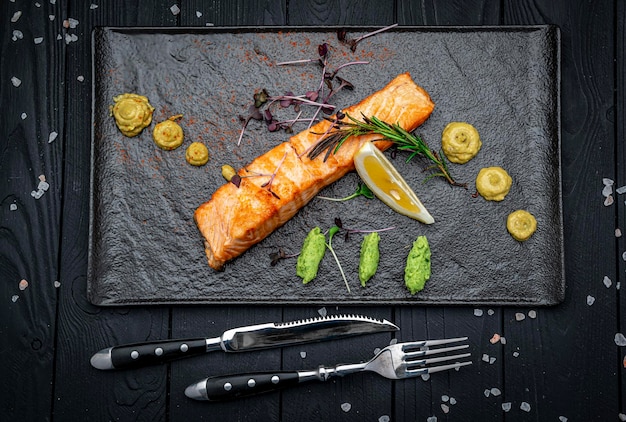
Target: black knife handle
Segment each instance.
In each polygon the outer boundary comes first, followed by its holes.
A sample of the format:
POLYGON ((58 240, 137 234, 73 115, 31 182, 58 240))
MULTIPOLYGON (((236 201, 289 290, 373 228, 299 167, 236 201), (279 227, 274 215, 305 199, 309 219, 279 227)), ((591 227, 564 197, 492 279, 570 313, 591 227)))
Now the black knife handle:
POLYGON ((206 380, 206 399, 209 401, 220 401, 250 396, 258 394, 270 392, 297 385, 300 381, 298 372, 293 371, 291 372, 266 372, 230 375, 211 377, 206 380))
POLYGON ((165 340, 146 343, 140 343, 118 346, 99 352, 102 353, 110 349, 110 358, 111 368, 98 368, 101 369, 127 369, 141 367, 149 365, 166 363, 181 358, 195 356, 203 354, 207 352, 207 348, 206 339, 185 339, 181 340, 165 340))

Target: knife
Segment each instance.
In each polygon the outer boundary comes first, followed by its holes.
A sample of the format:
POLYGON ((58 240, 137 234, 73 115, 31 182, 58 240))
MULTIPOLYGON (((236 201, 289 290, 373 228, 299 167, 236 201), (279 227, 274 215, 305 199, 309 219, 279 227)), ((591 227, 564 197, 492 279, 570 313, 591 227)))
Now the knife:
POLYGON ((211 351, 240 352, 265 349, 314 342, 332 340, 356 335, 381 332, 396 331, 400 328, 388 321, 359 315, 333 315, 279 323, 267 323, 241 327, 227 330, 220 337, 166 340, 130 344, 106 348, 93 355, 90 361, 93 367, 102 370, 127 369, 168 362, 185 357, 197 356, 211 351))

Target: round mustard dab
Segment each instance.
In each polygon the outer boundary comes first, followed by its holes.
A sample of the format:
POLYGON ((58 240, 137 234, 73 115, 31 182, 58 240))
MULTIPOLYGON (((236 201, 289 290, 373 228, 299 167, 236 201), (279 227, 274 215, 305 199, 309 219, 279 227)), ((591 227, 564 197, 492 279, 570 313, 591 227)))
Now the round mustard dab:
POLYGON ((171 116, 170 118, 155 125, 153 132, 153 140, 158 147, 164 150, 173 150, 182 145, 184 136, 183 130, 176 120, 182 118, 182 115, 171 116))
POLYGON ((152 116, 154 109, 150 104, 147 97, 131 93, 125 93, 114 97, 114 104, 111 108, 111 113, 114 117, 118 128, 125 136, 132 137, 137 136, 145 127, 149 126, 152 121, 152 116))
POLYGON ((203 143, 199 142, 194 142, 188 146, 186 152, 186 159, 189 164, 196 166, 201 166, 207 163, 209 158, 209 153, 207 147, 203 143))
POLYGON ((506 171, 501 167, 487 167, 480 170, 476 178, 476 187, 479 194, 484 197, 484 199, 492 201, 502 201, 508 193, 512 184, 512 179, 506 171))
POLYGON ((461 164, 467 163, 470 160, 478 153, 482 145, 479 134, 475 127, 468 123, 462 122, 450 122, 444 129, 442 133, 442 149, 448 160, 454 163, 461 164))
POLYGON ((537 222, 534 216, 526 210, 516 210, 507 216, 507 229, 513 238, 519 241, 526 241, 533 235, 537 228, 537 222))

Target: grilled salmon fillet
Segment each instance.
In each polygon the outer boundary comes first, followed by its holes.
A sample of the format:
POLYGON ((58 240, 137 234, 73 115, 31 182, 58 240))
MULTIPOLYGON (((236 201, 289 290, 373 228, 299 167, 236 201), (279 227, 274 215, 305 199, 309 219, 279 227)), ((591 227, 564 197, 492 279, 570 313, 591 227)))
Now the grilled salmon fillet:
MULTIPOLYGON (((325 133, 332 123, 325 120, 298 134, 255 159, 238 173, 242 178, 239 187, 229 182, 217 189, 208 202, 199 206, 194 213, 194 219, 204 239, 205 249, 209 264, 214 270, 221 270, 226 262, 240 255, 252 246, 262 240, 289 220, 321 190, 354 169, 353 158, 356 152, 364 142, 380 138, 374 135, 353 137, 345 141, 339 150, 324 161, 323 154, 312 161, 307 156, 308 149, 318 141, 321 133, 325 133), (270 185, 266 185, 270 180, 269 176, 242 177, 258 174, 272 174, 276 173, 270 185)), ((411 133, 428 118, 434 109, 434 104, 427 92, 416 84, 407 72, 396 77, 382 89, 342 111, 357 119, 364 115, 368 117, 374 116, 388 123, 396 123, 411 133)), ((383 151, 393 143, 387 141, 377 141, 377 146, 383 151)))

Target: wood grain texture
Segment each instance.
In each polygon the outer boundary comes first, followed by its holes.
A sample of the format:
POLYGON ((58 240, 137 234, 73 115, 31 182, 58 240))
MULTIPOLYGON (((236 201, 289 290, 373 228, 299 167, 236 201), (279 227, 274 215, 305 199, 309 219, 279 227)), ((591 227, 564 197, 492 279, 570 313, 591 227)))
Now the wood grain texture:
POLYGON ((509 1, 504 6, 504 24, 533 24, 556 23, 562 28, 562 160, 565 233, 565 250, 567 287, 565 303, 555 308, 538 310, 537 320, 526 317, 522 322, 515 319, 516 312, 528 313, 529 309, 505 311, 505 330, 509 343, 520 353, 518 358, 505 360, 505 373, 516 375, 505 378, 506 398, 513 402, 512 420, 556 420, 560 416, 581 418, 585 420, 611 420, 618 412, 618 384, 615 369, 615 345, 612 338, 617 326, 618 305, 615 284, 608 288, 603 285, 603 276, 616 280, 616 244, 614 234, 615 208, 603 206, 602 177, 613 178, 616 163, 612 153, 615 143, 614 125, 606 117, 614 102, 613 61, 603 50, 613 51, 615 35, 612 23, 614 4, 561 1, 547 2, 525 1, 509 1), (574 396, 581 387, 584 383, 585 395, 575 402, 561 400, 574 396), (523 400, 531 405, 531 412, 519 411, 523 400), (587 295, 596 299, 592 306, 587 305, 587 295), (585 30, 590 27, 599 28, 592 34, 585 30), (524 369, 540 367, 540 371, 524 369))
POLYGON ((0 413, 9 419, 42 420, 47 419, 52 400, 52 395, 57 294, 54 283, 58 278, 58 269, 62 190, 62 140, 58 138, 52 143, 47 143, 51 132, 63 133, 63 117, 61 112, 65 89, 58 82, 64 75, 64 45, 55 39, 60 24, 51 25, 48 16, 59 14, 62 8, 49 4, 39 9, 33 3, 17 4, 5 2, 0 7, 2 22, 0 33, 1 56, 0 121, 0 288, 3 304, 0 308, 0 357, 2 361, 0 396, 7 399, 1 401, 0 413), (31 196, 31 191, 37 191, 41 175, 51 187, 38 200, 31 196), (29 284, 22 290, 19 286, 22 279, 29 284))
POLYGON ((286 6, 287 2, 284 0, 237 0, 233 1, 223 0, 201 1, 185 1, 180 4, 181 11, 180 18, 180 26, 257 26, 261 25, 270 26, 278 26, 287 24, 286 19, 286 6))
POLYGON ((367 1, 349 0, 293 0, 289 2, 288 25, 318 26, 341 25, 368 26, 379 25, 389 25, 394 23, 394 2, 390 0, 367 1))
POLYGON ((447 1, 429 0, 422 0, 418 1, 410 0, 397 0, 397 22, 402 25, 439 25, 443 26, 452 25, 456 26, 471 25, 494 25, 499 23, 500 17, 501 1, 497 0, 451 0, 447 1))

